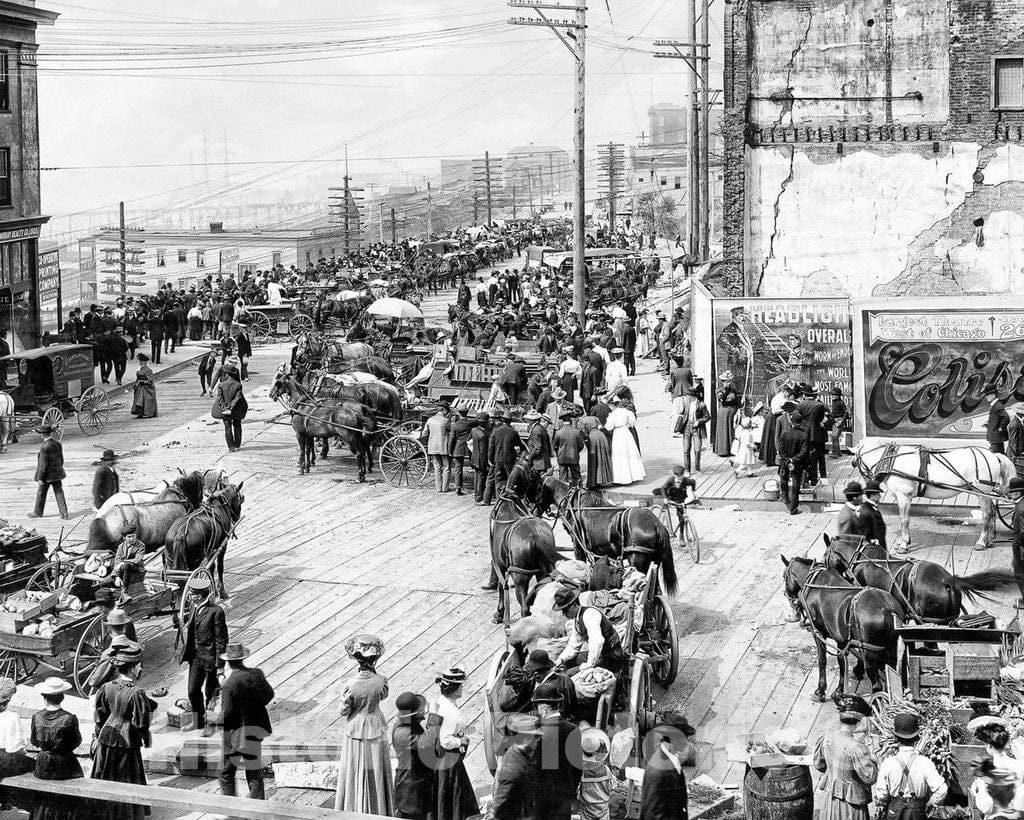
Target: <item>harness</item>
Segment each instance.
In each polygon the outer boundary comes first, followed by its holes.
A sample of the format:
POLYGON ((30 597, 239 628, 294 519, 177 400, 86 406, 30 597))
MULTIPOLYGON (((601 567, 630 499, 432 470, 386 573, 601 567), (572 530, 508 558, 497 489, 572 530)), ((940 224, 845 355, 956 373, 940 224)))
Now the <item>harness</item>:
POLYGON ((928 486, 950 491, 967 492, 993 500, 1005 499, 1005 494, 999 489, 1001 476, 996 476, 984 449, 973 446, 952 449, 969 451, 973 457, 977 484, 969 480, 950 462, 947 454, 954 450, 930 448, 919 445, 904 445, 917 447, 919 460, 917 473, 913 475, 895 468, 895 458, 911 453, 900 454, 901 446, 893 442, 886 443, 867 452, 871 453, 881 449, 882 454, 873 467, 868 467, 863 460, 864 452, 855 457, 855 464, 862 477, 880 482, 891 476, 907 479, 916 482, 916 495, 923 497, 928 486), (933 461, 946 469, 963 484, 953 485, 933 480, 928 473, 933 461))
MULTIPOLYGON (((839 636, 831 636, 837 647, 836 655, 867 652, 883 653, 887 648, 866 642, 862 636, 856 636, 860 632, 859 621, 856 615, 856 607, 860 600, 871 588, 861 588, 851 597, 841 603, 840 621, 846 629, 846 641, 840 645, 839 636)), ((828 568, 824 566, 817 566, 810 571, 796 596, 797 601, 806 614, 808 613, 807 598, 809 592, 814 591, 822 592, 830 590, 847 591, 854 588, 837 587, 825 584, 814 584, 815 579, 828 568)), ((828 636, 817 627, 811 617, 807 614, 807 621, 814 636, 828 651, 827 642, 828 636)))
POLYGON ((500 494, 490 517, 492 525, 492 533, 494 525, 509 525, 505 531, 498 547, 498 553, 506 567, 505 574, 512 574, 530 577, 543 575, 543 570, 539 568, 532 569, 517 567, 511 563, 511 550, 510 543, 511 535, 526 518, 532 517, 523 500, 515 493, 510 491, 506 488, 500 494), (499 520, 497 516, 502 501, 509 503, 517 514, 516 517, 505 520, 499 520))

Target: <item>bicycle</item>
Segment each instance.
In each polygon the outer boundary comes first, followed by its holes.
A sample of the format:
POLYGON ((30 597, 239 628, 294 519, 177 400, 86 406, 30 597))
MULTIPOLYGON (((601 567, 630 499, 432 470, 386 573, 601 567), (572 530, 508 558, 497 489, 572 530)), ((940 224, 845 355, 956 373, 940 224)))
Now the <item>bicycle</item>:
POLYGON ((679 533, 679 528, 673 526, 671 512, 672 508, 676 510, 676 515, 682 518, 682 544, 687 550, 694 563, 700 563, 700 540, 694 524, 687 514, 684 506, 672 504, 663 499, 659 505, 658 517, 669 532, 670 536, 679 533))

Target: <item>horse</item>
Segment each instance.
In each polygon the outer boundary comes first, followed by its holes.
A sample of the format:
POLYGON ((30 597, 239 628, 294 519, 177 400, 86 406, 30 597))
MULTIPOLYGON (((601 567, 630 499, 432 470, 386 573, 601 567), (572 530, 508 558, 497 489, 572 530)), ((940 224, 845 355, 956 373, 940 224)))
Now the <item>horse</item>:
POLYGON ((651 509, 636 507, 625 508, 612 505, 597 493, 570 485, 548 474, 537 484, 532 497, 538 515, 543 515, 553 509, 573 542, 577 560, 586 560, 588 555, 621 558, 645 575, 654 561, 661 567, 666 589, 671 595, 676 593, 678 584, 669 532, 651 509))
POLYGON ((147 503, 156 500, 159 495, 172 486, 167 479, 163 479, 151 488, 140 490, 118 492, 111 496, 97 511, 96 517, 104 516, 113 506, 147 503))
POLYGON ((809 623, 817 651, 819 684, 811 700, 824 702, 826 686, 826 638, 835 641, 840 675, 836 693, 843 694, 847 673, 848 655, 852 654, 859 660, 853 669, 859 681, 866 671, 875 693, 883 689, 882 671, 887 663, 895 668, 897 639, 896 627, 902 608, 895 598, 883 590, 852 585, 836 572, 807 558, 798 557, 791 559, 781 556, 785 568, 783 577, 786 595, 794 609, 803 612, 809 623))
POLYGON ((335 437, 345 441, 356 456, 359 481, 365 481, 367 472, 372 472, 371 440, 376 430, 376 420, 371 409, 356 401, 319 398, 310 396, 285 369, 280 368, 270 391, 270 399, 275 400, 286 392, 290 398, 291 421, 299 447, 299 475, 308 473, 315 462, 315 439, 320 438, 324 440, 321 456, 326 458, 329 438, 335 437))
POLYGON ((831 539, 825 533, 824 538, 826 546, 825 565, 848 580, 861 586, 877 588, 891 593, 901 604, 909 617, 918 622, 949 625, 963 612, 963 600, 981 597, 1004 588, 1017 589, 1013 573, 1002 571, 983 571, 964 577, 954 575, 935 562, 894 558, 880 545, 855 537, 841 536, 831 539))
POLYGON ((328 374, 341 374, 355 372, 361 372, 368 373, 387 383, 396 384, 397 376, 387 360, 377 355, 370 355, 359 359, 351 360, 332 360, 327 367, 328 374))
MULTIPOLYGON (((541 578, 550 574, 562 556, 556 550, 553 532, 542 519, 531 515, 522 499, 508 485, 499 496, 490 516, 490 545, 492 564, 499 581, 498 590, 498 607, 492 619, 494 623, 502 623, 506 617, 505 592, 508 577, 511 576, 522 617, 530 616, 530 607, 527 601, 531 577, 541 578)), ((528 469, 518 465, 512 470, 511 480, 516 472, 528 469)))
POLYGON ((982 527, 975 548, 981 550, 992 546, 995 538, 996 506, 992 497, 1006 491, 1010 480, 1016 477, 1015 465, 1007 456, 975 446, 938 450, 919 445, 900 445, 882 439, 864 438, 854 450, 853 463, 863 478, 878 480, 882 487, 895 495, 901 524, 899 537, 893 549, 899 554, 910 550, 910 506, 912 498, 947 499, 963 492, 979 495, 982 517, 982 527))
POLYGON ((206 562, 213 562, 216 566, 219 597, 227 597, 224 582, 224 555, 228 541, 241 517, 242 505, 245 499, 242 493, 243 482, 238 485, 228 485, 214 493, 202 506, 172 524, 165 535, 163 560, 165 569, 192 572, 206 562))
POLYGON ((362 341, 352 342, 341 342, 331 341, 327 347, 327 354, 330 359, 340 359, 343 361, 354 361, 368 357, 375 356, 375 352, 372 346, 362 341))
POLYGON ((102 515, 97 515, 90 525, 87 551, 114 550, 123 537, 126 524, 134 524, 137 529, 137 536, 145 545, 147 552, 152 552, 163 546, 167 531, 174 522, 200 506, 203 496, 202 478, 197 471, 174 480, 173 485, 146 503, 116 505, 102 515))
POLYGON ((15 427, 15 404, 14 400, 8 393, 0 391, 0 454, 7 454, 7 446, 15 427))
POLYGON ((373 410, 377 417, 391 421, 401 421, 403 414, 402 397, 398 388, 366 373, 352 373, 335 377, 325 374, 318 377, 312 389, 314 395, 330 398, 348 399, 360 402, 373 410))

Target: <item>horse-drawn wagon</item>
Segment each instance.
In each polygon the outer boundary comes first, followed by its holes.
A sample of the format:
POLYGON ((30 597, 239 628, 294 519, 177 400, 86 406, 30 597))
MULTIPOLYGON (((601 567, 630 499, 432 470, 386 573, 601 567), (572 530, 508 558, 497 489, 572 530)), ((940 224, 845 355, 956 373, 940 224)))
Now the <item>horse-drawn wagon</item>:
POLYGON ((93 350, 92 345, 62 344, 28 350, 0 358, 0 447, 5 446, 10 431, 29 430, 40 424, 51 426, 57 439, 64 437, 66 419, 74 416, 82 432, 90 437, 104 431, 112 408, 109 398, 103 389, 95 384, 93 350))

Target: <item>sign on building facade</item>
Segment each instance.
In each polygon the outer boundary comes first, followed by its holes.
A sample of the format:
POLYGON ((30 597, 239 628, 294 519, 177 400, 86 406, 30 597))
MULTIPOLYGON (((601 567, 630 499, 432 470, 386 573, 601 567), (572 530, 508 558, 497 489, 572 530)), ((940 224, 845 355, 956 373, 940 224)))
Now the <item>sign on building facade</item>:
POLYGON ((61 274, 58 249, 40 252, 38 256, 37 289, 38 293, 39 329, 40 335, 59 332, 61 315, 61 274))

